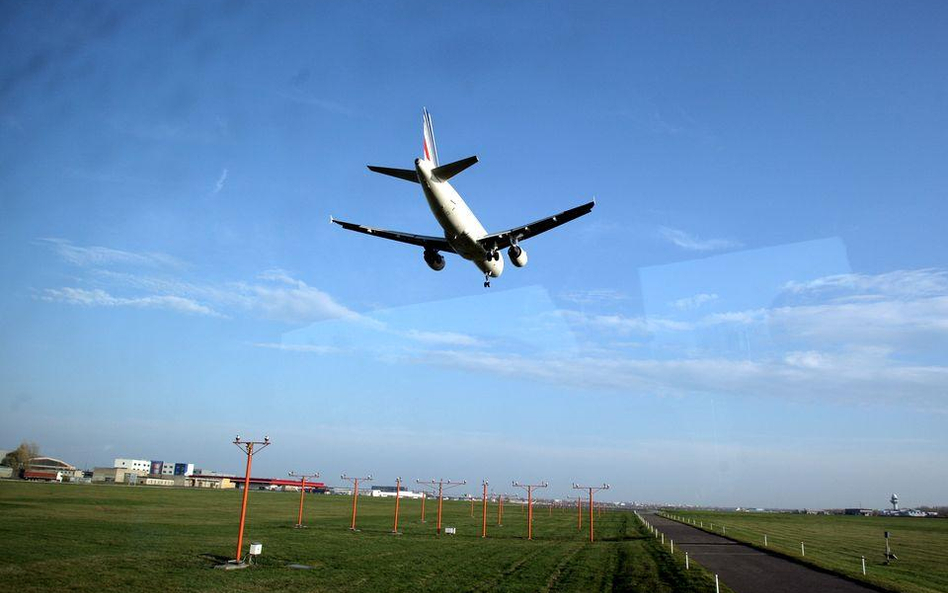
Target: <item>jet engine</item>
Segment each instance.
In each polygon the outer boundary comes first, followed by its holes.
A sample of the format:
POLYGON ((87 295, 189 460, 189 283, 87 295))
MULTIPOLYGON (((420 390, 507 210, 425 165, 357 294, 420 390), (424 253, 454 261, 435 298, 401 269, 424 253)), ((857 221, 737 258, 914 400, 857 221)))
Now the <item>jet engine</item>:
POLYGON ((444 257, 436 251, 430 250, 425 250, 424 255, 424 259, 426 263, 432 270, 437 271, 443 270, 446 264, 444 257))
POLYGON ((508 250, 508 256, 512 264, 518 268, 523 267, 528 263, 528 256, 524 249, 517 245, 513 245, 508 250))

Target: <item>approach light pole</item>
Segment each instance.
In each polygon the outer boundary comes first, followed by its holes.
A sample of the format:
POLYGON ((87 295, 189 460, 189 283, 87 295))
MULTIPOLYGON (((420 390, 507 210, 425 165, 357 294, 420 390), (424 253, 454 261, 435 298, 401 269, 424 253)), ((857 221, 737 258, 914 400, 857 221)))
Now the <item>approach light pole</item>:
POLYGON ((416 480, 417 484, 429 485, 433 488, 436 484, 438 487, 438 504, 437 527, 437 532, 440 536, 442 529, 443 491, 445 487, 449 488, 466 484, 466 480, 458 481, 447 480, 443 479, 437 480, 433 479, 429 481, 416 480))
POLYGON ((532 540, 533 503, 532 494, 534 488, 544 488, 548 487, 548 483, 544 481, 537 484, 521 484, 515 481, 511 484, 515 487, 527 490, 528 502, 527 520, 528 526, 528 540, 532 540))
POLYGON ((577 502, 577 529, 580 530, 582 529, 582 498, 581 494, 576 496, 567 496, 568 499, 575 499, 577 502))
POLYGON ((308 474, 298 474, 292 471, 287 474, 291 477, 301 477, 301 482, 300 486, 301 492, 298 515, 298 520, 296 528, 303 528, 302 522, 303 514, 304 497, 306 489, 306 482, 307 478, 316 478, 320 477, 320 473, 308 474))
POLYGON ((372 477, 371 474, 364 477, 349 477, 345 474, 342 474, 340 479, 352 482, 354 486, 353 488, 353 492, 350 531, 357 531, 356 527, 357 507, 357 501, 359 493, 359 481, 372 481, 372 477))
POLYGON ((589 531, 590 543, 594 542, 594 493, 601 490, 606 490, 610 488, 609 484, 604 483, 600 486, 584 486, 574 483, 572 488, 580 490, 587 490, 589 499, 588 503, 589 511, 589 531))
POLYGON ((399 506, 401 484, 402 478, 397 476, 396 481, 396 491, 395 504, 394 523, 392 533, 396 535, 400 535, 400 532, 398 530, 399 506))
POLYGON ((502 527, 503 513, 503 508, 504 498, 506 495, 506 493, 500 493, 498 496, 498 502, 497 525, 502 527))
POLYGON ((247 458, 239 524, 239 529, 236 554, 235 559, 235 563, 240 564, 246 513, 252 461, 253 454, 258 452, 270 444, 269 436, 265 436, 263 441, 242 441, 238 434, 232 442, 244 451, 247 458))
POLYGON ((482 483, 483 488, 482 501, 482 530, 481 537, 486 539, 487 535, 487 495, 488 481, 484 480, 482 483))

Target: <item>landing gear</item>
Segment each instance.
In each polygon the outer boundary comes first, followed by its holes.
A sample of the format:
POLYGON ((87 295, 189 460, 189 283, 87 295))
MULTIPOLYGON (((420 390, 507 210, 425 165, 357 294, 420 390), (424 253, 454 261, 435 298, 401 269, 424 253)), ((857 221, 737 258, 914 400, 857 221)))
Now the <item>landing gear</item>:
POLYGON ((489 288, 490 286, 490 276, 489 274, 485 274, 485 278, 484 285, 485 288, 489 288))

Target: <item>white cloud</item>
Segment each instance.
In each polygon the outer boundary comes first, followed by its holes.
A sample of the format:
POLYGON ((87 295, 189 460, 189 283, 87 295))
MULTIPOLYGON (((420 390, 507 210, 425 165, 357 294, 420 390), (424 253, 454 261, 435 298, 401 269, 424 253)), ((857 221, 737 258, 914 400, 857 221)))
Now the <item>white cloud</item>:
POLYGON ((795 294, 808 294, 820 296, 837 293, 846 293, 865 296, 870 295, 883 295, 902 298, 916 298, 930 296, 948 295, 948 271, 928 268, 915 270, 899 270, 876 275, 854 274, 834 275, 806 282, 788 282, 784 287, 786 291, 795 294))
POLYGON ((42 238, 37 241, 49 246, 64 260, 72 264, 82 266, 106 266, 118 264, 133 266, 158 267, 178 267, 182 264, 173 257, 165 254, 152 252, 133 252, 98 246, 78 246, 65 239, 57 238, 42 238))
POLYGON ((797 339, 836 343, 888 345, 916 342, 925 337, 948 338, 948 296, 905 301, 901 300, 891 300, 774 308, 768 312, 768 319, 771 328, 797 339))
POLYGON ((604 289, 591 289, 589 290, 578 290, 561 293, 559 296, 564 300, 578 304, 586 304, 610 302, 614 302, 629 299, 628 295, 619 291, 604 289))
POLYGON ((439 331, 422 331, 413 329, 408 331, 404 335, 409 338, 424 343, 436 345, 457 346, 476 346, 483 345, 481 341, 474 337, 463 333, 439 331))
POLYGON ((554 313, 562 317, 572 324, 583 325, 592 329, 616 333, 624 335, 633 334, 645 335, 659 331, 686 331, 694 328, 690 323, 659 317, 627 316, 620 314, 590 314, 572 310, 559 310, 554 313))
POLYGON ((47 289, 42 292, 41 299, 50 302, 58 302, 86 306, 119 307, 129 307, 162 309, 184 313, 220 317, 221 315, 211 308, 191 299, 170 295, 151 295, 139 297, 117 297, 101 289, 90 290, 72 287, 65 287, 57 289, 47 289))
POLYGON ((213 190, 213 194, 218 194, 224 188, 228 175, 228 169, 224 168, 217 181, 213 190))
POLYGON ((600 389, 644 396, 685 396, 695 394, 722 394, 748 398, 777 398, 857 403, 882 403, 948 411, 948 367, 900 364, 887 357, 884 352, 869 350, 839 354, 807 352, 786 354, 786 358, 759 361, 706 358, 664 360, 627 358, 618 356, 529 358, 513 353, 495 353, 452 351, 430 353, 416 361, 463 369, 478 374, 498 374, 525 381, 540 381, 557 386, 569 386, 579 389, 600 389))
POLYGON ((696 309, 710 302, 716 301, 719 297, 716 293, 700 293, 695 295, 675 300, 670 303, 674 308, 681 310, 691 310, 696 309))
POLYGON ((740 247, 742 244, 740 242, 728 239, 701 239, 695 236, 689 234, 682 230, 661 226, 659 230, 660 235, 666 240, 683 249, 691 251, 711 251, 723 249, 740 247))
POLYGON ((289 323, 306 323, 333 318, 362 319, 360 315, 337 302, 328 294, 292 277, 283 270, 270 270, 257 277, 264 283, 237 283, 231 296, 247 308, 266 318, 289 323))
POLYGON ((331 346, 304 344, 296 344, 278 343, 264 342, 252 344, 257 348, 273 349, 283 351, 303 353, 322 354, 327 354, 338 353, 342 351, 341 349, 331 346))

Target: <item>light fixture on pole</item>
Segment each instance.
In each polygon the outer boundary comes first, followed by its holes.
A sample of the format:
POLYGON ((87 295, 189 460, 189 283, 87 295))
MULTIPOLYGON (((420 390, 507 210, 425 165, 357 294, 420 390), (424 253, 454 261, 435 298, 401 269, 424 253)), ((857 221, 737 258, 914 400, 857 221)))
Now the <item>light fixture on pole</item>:
POLYGON ((251 474, 252 458, 255 453, 258 452, 270 444, 269 436, 265 436, 263 441, 242 441, 238 434, 233 443, 243 450, 247 458, 246 465, 239 524, 239 531, 235 559, 232 564, 242 567, 247 565, 242 560, 242 547, 246 514, 248 495, 251 474))
POLYGON ((528 518, 527 520, 528 524, 528 540, 532 540, 532 526, 533 510, 532 493, 534 488, 544 488, 548 487, 548 483, 546 481, 536 484, 521 484, 517 482, 511 483, 515 487, 524 489, 527 491, 528 501, 528 512, 527 510, 528 518))
POLYGON ((601 490, 606 490, 610 488, 609 484, 604 483, 600 486, 584 486, 574 483, 572 488, 580 490, 587 490, 589 499, 588 503, 589 513, 589 522, 590 542, 594 542, 594 493, 601 490))
POLYGON ((354 486, 353 488, 353 492, 350 531, 357 531, 356 527, 357 507, 357 501, 359 493, 359 481, 372 481, 372 476, 370 475, 363 477, 349 477, 344 474, 342 474, 340 479, 352 482, 354 486))
POLYGON ((445 487, 449 488, 466 484, 466 480, 458 481, 440 479, 427 481, 415 480, 419 484, 428 485, 432 487, 436 485, 438 486, 438 505, 437 528, 437 533, 441 535, 442 527, 443 492, 445 487))
POLYGON ((306 482, 307 478, 316 478, 320 477, 320 473, 308 474, 298 474, 292 471, 287 474, 291 477, 301 477, 300 490, 301 492, 299 504, 298 521, 295 527, 298 528, 303 528, 306 527, 302 524, 303 512, 304 497, 306 489, 306 482))

